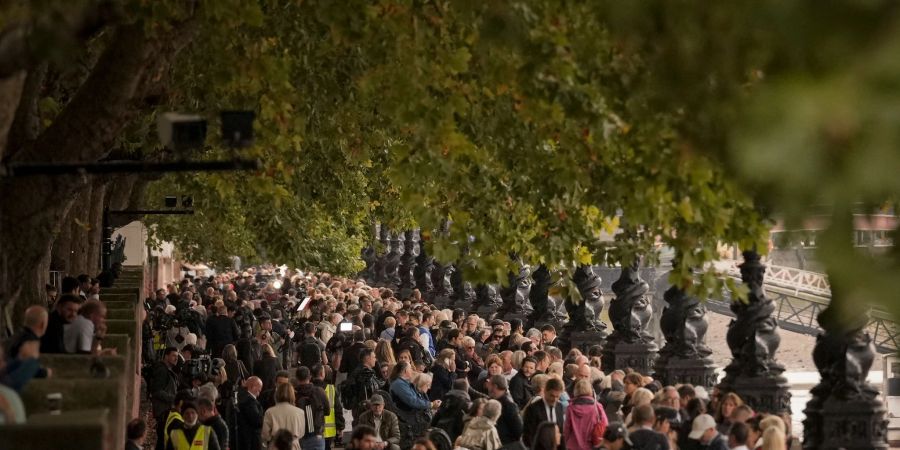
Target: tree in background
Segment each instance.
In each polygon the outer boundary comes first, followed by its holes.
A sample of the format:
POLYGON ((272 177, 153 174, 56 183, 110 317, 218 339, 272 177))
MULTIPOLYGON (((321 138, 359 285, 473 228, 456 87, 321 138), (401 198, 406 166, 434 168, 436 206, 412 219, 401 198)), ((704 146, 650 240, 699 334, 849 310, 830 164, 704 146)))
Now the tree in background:
MULTIPOLYGON (((509 2, 293 1, 288 0, 167 2, 132 0, 111 8, 111 2, 80 4, 46 1, 13 8, 6 18, 3 49, 15 48, 15 29, 24 37, 17 53, 1 54, 0 130, 10 129, 3 154, 6 161, 94 161, 112 158, 171 160, 175 156, 159 148, 152 131, 156 113, 169 109, 213 115, 224 108, 257 111, 256 144, 240 155, 262 159, 265 169, 253 173, 169 175, 153 182, 137 174, 108 179, 69 177, 4 179, 2 248, 8 293, 21 287, 20 304, 38 302, 53 254, 87 268, 97 262, 78 255, 95 253, 98 240, 82 239, 84 227, 96 227, 100 205, 140 205, 175 191, 194 195, 196 216, 148 218, 157 238, 175 241, 189 259, 222 261, 233 254, 349 274, 360 268, 358 255, 374 219, 396 228, 420 225, 439 260, 458 261, 473 280, 502 280, 511 268, 510 251, 529 264, 544 263, 565 273, 581 264, 626 262, 663 244, 682 252, 671 281, 706 293, 721 288, 725 281, 710 271, 695 281, 692 271, 715 259, 719 241, 764 249, 769 214, 795 212, 816 201, 881 203, 894 193, 891 104, 893 58, 880 58, 892 48, 896 12, 889 2, 836 2, 831 8, 733 0, 711 6, 697 2, 563 2, 543 0, 509 2), (447 219, 453 222, 448 234, 429 233, 447 219), (834 93, 866 93, 852 99, 834 93)), ((212 138, 192 159, 228 158, 234 154, 212 138)))

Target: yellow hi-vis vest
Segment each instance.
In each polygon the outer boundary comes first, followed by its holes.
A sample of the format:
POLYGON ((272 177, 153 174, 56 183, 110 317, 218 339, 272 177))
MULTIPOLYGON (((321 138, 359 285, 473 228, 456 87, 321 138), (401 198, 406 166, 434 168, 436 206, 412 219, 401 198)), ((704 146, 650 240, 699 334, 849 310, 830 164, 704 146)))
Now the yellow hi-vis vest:
POLYGON ((169 429, 170 426, 176 419, 183 422, 183 418, 179 411, 171 411, 167 417, 165 424, 164 431, 164 446, 168 444, 169 438, 171 433, 169 429))
POLYGON ((209 426, 199 425, 192 442, 188 443, 183 429, 177 429, 172 431, 172 442, 174 450, 207 450, 208 444, 208 437, 211 431, 209 426))
POLYGON ((326 439, 335 437, 337 435, 336 424, 335 385, 329 384, 325 386, 325 391, 330 407, 330 414, 325 417, 325 423, 323 437, 326 439))

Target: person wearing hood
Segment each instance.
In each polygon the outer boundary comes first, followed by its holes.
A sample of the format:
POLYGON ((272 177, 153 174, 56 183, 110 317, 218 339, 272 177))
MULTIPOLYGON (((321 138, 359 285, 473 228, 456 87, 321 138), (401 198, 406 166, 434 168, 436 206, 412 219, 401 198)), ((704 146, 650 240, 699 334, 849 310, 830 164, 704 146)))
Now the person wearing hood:
POLYGON ((501 448, 502 446, 496 427, 496 422, 501 415, 502 405, 496 400, 491 399, 486 402, 483 409, 483 415, 472 418, 468 423, 464 431, 457 441, 455 445, 471 450, 495 450, 501 448))
POLYGON ((572 450, 590 450, 597 447, 601 443, 602 437, 608 425, 608 419, 603 406, 596 402, 590 382, 586 379, 580 379, 574 384, 573 392, 575 397, 568 407, 566 414, 563 432, 565 447, 572 450))
POLYGON ((454 388, 447 392, 444 397, 440 407, 432 419, 432 426, 442 429, 447 433, 452 443, 462 434, 465 424, 465 416, 471 405, 471 398, 467 391, 468 389, 467 379, 463 378, 454 381, 454 388))

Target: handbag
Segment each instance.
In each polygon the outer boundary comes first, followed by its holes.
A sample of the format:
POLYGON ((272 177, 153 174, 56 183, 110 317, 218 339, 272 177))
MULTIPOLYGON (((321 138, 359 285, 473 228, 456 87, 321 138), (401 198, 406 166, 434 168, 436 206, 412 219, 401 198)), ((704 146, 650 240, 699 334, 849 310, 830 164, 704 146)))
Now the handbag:
MULTIPOLYGON (((602 443, 606 428, 606 424, 602 423, 599 411, 595 407, 595 413, 597 417, 597 421, 593 427, 591 431, 591 443, 592 447, 599 447, 602 443)), ((600 407, 599 404, 595 403, 596 407, 600 407)))

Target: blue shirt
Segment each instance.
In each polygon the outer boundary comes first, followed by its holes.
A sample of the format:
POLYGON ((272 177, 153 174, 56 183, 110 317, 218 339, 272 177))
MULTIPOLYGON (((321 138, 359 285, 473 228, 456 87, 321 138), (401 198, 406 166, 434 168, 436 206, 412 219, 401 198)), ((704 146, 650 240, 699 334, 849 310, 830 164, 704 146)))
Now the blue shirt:
POLYGON ((414 385, 410 382, 402 378, 397 378, 391 385, 390 390, 392 395, 398 400, 400 404, 408 409, 419 409, 426 410, 430 408, 430 403, 423 393, 418 392, 414 385))

